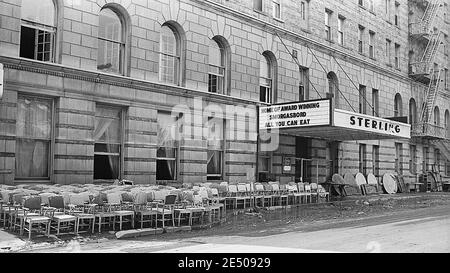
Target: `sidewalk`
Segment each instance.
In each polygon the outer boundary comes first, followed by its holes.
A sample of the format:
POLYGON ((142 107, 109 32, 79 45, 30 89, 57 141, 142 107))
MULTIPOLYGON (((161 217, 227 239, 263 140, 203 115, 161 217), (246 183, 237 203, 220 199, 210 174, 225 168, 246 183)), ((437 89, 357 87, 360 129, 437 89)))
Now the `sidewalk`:
POLYGON ((17 250, 21 249, 27 245, 27 242, 21 239, 15 234, 10 233, 5 231, 2 229, 0 229, 0 253, 5 252, 17 250))

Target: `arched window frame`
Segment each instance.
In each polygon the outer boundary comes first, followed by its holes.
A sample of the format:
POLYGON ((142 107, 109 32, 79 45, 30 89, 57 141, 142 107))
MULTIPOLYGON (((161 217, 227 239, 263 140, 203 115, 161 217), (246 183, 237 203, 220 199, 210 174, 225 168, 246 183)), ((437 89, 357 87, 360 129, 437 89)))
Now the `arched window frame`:
POLYGON ((433 110, 434 121, 434 125, 436 126, 440 126, 440 110, 438 106, 435 106, 433 110))
POLYGON ((402 116, 402 99, 400 94, 398 92, 395 96, 394 101, 394 117, 398 117, 402 116))
POLYGON ((208 92, 225 94, 229 94, 230 65, 231 61, 230 47, 226 39, 221 36, 215 36, 210 40, 209 57, 208 84, 208 92), (215 46, 216 44, 219 49, 220 53, 219 60, 220 58, 220 64, 215 64, 211 63, 211 58, 212 50, 212 46, 215 46))
POLYGON ((184 52, 186 47, 185 45, 186 41, 184 31, 181 26, 177 23, 173 21, 168 21, 161 26, 159 52, 160 57, 159 60, 159 78, 160 82, 168 84, 172 84, 180 86, 183 86, 185 81, 185 68, 184 70, 185 62, 185 56, 184 52), (163 28, 166 27, 173 32, 175 40, 175 54, 170 53, 163 50, 163 40, 162 42, 163 34, 163 28), (165 78, 164 74, 168 74, 163 72, 163 62, 164 58, 172 58, 176 60, 176 63, 173 68, 173 78, 172 80, 165 78))
POLYGON ((409 110, 408 123, 412 125, 417 123, 417 106, 416 102, 414 98, 410 98, 409 103, 409 110))
POLYGON ((22 2, 21 11, 21 28, 19 52, 20 57, 47 62, 60 62, 60 54, 59 46, 61 38, 61 28, 58 26, 62 25, 63 15, 63 0, 49 0, 53 5, 53 23, 52 25, 23 18, 23 8, 26 3, 22 2), (29 35, 34 29, 34 41, 27 40, 24 32, 28 29, 29 35), (34 48, 33 52, 27 51, 25 47, 31 44, 34 48), (43 38, 42 42, 39 41, 40 37, 43 38), (46 45, 49 48, 45 49, 46 45), (45 39, 49 39, 46 42, 45 39))
POLYGON ((450 139, 450 111, 448 109, 445 111, 444 120, 445 124, 446 138, 449 139, 450 139))
POLYGON ((328 84, 328 89, 330 94, 333 94, 335 107, 339 107, 339 101, 340 97, 339 90, 339 82, 336 74, 332 71, 331 71, 327 74, 328 84))
POLYGON ((260 101, 270 104, 276 103, 277 93, 277 66, 276 59, 273 53, 269 51, 262 52, 262 55, 260 61, 260 101), (262 74, 263 71, 261 65, 263 64, 267 64, 267 74, 265 75, 262 74))
MULTIPOLYGON (((105 10, 109 10, 113 12, 117 16, 120 21, 121 25, 120 39, 118 40, 110 39, 106 37, 102 37, 98 36, 99 48, 98 56, 100 53, 100 43, 103 42, 115 44, 119 44, 119 54, 118 58, 119 62, 118 71, 103 71, 106 72, 110 72, 121 75, 128 76, 129 74, 130 58, 129 60, 130 52, 130 22, 131 20, 129 15, 126 10, 118 4, 111 3, 102 7, 101 11, 100 9, 99 17, 101 12, 105 10)), ((102 71, 99 66, 99 63, 97 63, 98 67, 97 66, 98 70, 102 71)), ((99 29, 100 27, 100 21, 99 23, 99 29)))

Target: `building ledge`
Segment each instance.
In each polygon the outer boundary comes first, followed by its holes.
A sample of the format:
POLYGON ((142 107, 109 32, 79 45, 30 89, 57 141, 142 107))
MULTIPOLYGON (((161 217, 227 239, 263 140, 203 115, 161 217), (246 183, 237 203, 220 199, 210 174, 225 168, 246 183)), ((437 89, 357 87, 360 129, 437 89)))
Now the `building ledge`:
MULTIPOLYGON (((4 69, 12 69, 50 75, 61 77, 87 81, 91 82, 100 83, 141 90, 148 90, 155 92, 173 95, 191 97, 205 97, 213 101, 229 104, 234 103, 249 105, 268 105, 258 101, 245 99, 227 95, 192 89, 184 87, 153 82, 114 74, 110 74, 98 71, 87 70, 73 67, 69 67, 61 64, 38 61, 19 57, 12 57, 0 55, 0 63, 4 64, 4 69)), ((6 74, 5 81, 8 81, 6 74)))

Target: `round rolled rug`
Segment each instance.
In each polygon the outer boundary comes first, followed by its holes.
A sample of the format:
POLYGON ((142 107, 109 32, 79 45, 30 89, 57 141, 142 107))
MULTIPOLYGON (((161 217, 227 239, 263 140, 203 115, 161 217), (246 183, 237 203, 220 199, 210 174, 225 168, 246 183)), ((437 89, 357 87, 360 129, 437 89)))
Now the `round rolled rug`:
POLYGON ((336 173, 336 175, 335 173, 332 177, 332 182, 338 184, 345 184, 345 182, 344 178, 340 175, 336 173))
POLYGON ((394 176, 390 173, 385 173, 383 176, 383 187, 388 194, 393 194, 397 192, 397 183, 393 177, 394 176))
POLYGON ((358 185, 355 178, 353 174, 349 173, 346 173, 344 176, 345 184, 353 186, 358 186, 358 185))
POLYGON ((376 178, 374 174, 370 173, 369 173, 367 177, 367 183, 371 185, 378 185, 377 179, 376 178))
POLYGON ((356 183, 359 186, 364 185, 368 184, 367 183, 366 179, 362 173, 357 173, 355 177, 356 183))

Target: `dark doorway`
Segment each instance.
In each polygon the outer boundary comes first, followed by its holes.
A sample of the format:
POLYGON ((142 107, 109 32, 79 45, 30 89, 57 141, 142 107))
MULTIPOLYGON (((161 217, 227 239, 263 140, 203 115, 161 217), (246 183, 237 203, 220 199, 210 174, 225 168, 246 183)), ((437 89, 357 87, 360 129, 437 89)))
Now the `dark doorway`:
POLYGON ((333 142, 327 142, 327 148, 328 152, 329 164, 326 165, 329 166, 329 167, 327 171, 327 180, 331 179, 333 174, 338 173, 339 173, 339 158, 338 160, 339 152, 339 145, 340 143, 336 141, 331 141, 333 142))
POLYGON ((295 178, 296 182, 304 181, 302 182, 311 181, 312 172, 311 168, 312 164, 311 159, 311 145, 312 140, 308 138, 296 137, 296 161, 295 178))

